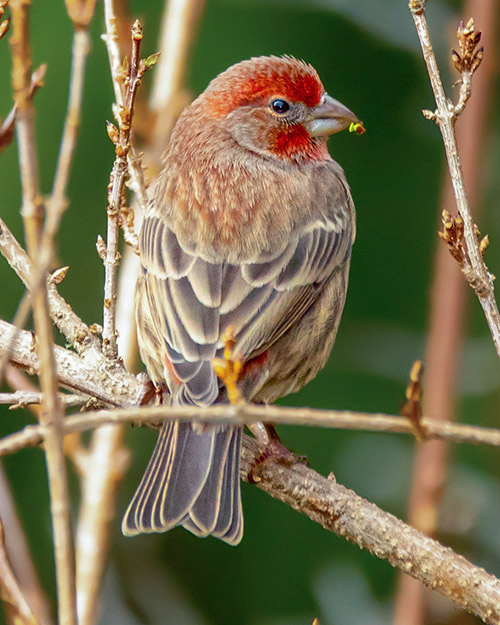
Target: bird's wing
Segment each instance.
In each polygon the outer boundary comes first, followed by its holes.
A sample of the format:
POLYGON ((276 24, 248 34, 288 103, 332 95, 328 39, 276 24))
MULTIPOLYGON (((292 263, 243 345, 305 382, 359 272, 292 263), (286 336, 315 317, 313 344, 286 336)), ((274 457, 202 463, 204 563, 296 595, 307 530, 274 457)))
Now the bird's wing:
POLYGON ((178 381, 178 402, 205 405, 213 403, 218 396, 219 386, 211 362, 222 347, 222 336, 229 327, 236 343, 238 357, 246 361, 264 352, 300 319, 317 298, 327 280, 346 263, 349 257, 354 234, 353 207, 347 187, 342 184, 328 200, 337 210, 321 214, 295 234, 281 250, 263 253, 251 263, 235 264, 211 262, 182 249, 175 234, 160 216, 153 214, 145 218, 141 233, 143 278, 154 329, 165 347, 166 355, 178 381))

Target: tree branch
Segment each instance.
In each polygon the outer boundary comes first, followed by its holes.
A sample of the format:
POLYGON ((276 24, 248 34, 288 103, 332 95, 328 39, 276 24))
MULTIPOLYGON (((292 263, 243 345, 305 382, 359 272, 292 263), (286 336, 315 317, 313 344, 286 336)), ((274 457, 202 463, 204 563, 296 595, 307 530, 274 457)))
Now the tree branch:
MULTIPOLYGON (((49 481, 50 503, 54 535, 54 544, 58 598, 59 621, 61 625, 76 625, 76 595, 74 569, 74 557, 68 488, 63 448, 63 432, 62 428, 63 410, 57 394, 58 386, 55 371, 52 330, 47 299, 46 284, 42 278, 31 293, 40 367, 39 374, 43 397, 40 419, 45 428, 45 450, 49 481)), ((13 31, 11 42, 13 63, 13 86, 16 105, 16 129, 18 140, 23 202, 22 212, 29 254, 33 262, 37 263, 40 259, 40 236, 43 211, 39 190, 34 121, 34 113, 30 98, 30 76, 31 60, 29 48, 29 0, 11 0, 13 31)))
MULTIPOLYGON (((445 215, 444 220, 445 230, 443 238, 447 238, 447 231, 452 235, 449 241, 450 250, 459 263, 469 284, 475 291, 484 312, 497 352, 500 358, 500 316, 494 296, 493 280, 487 269, 483 259, 484 248, 481 249, 477 236, 477 229, 474 223, 469 206, 458 151, 454 126, 458 116, 463 112, 470 90, 470 79, 482 59, 482 50, 474 50, 481 34, 475 31, 473 19, 464 27, 459 27, 458 35, 459 41, 464 38, 470 41, 464 44, 470 58, 461 65, 462 79, 462 89, 457 107, 446 97, 430 39, 425 14, 426 0, 410 0, 409 7, 413 17, 435 98, 437 108, 436 112, 423 111, 424 115, 438 124, 442 135, 452 183, 458 209, 459 217, 456 221, 445 215)), ((453 56, 456 65, 457 59, 453 56)))
MULTIPOLYGON (((290 466, 284 466, 277 463, 264 466, 260 473, 260 480, 257 487, 302 513, 328 530, 366 550, 419 580, 426 585, 452 600, 468 611, 479 616, 486 624, 497 625, 500 619, 500 580, 473 565, 450 549, 427 537, 398 519, 331 479, 321 476, 307 466, 298 462, 290 466)), ((241 471, 247 474, 259 449, 255 441, 245 436, 241 464, 241 471)))
MULTIPOLYGON (((106 32, 101 37, 105 43, 108 51, 112 81, 115 97, 116 104, 123 107, 125 103, 124 80, 122 68, 116 17, 113 0, 104 0, 104 9, 106 28, 106 32)), ((128 160, 131 178, 130 185, 143 212, 146 208, 148 201, 147 187, 142 169, 141 160, 135 152, 132 145, 128 155, 128 160)))

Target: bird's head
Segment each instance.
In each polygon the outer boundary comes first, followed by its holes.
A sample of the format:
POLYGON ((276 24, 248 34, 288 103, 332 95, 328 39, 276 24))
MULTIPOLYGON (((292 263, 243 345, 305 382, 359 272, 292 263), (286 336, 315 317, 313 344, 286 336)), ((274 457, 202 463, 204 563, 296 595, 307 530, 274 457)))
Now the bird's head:
POLYGON ((302 161, 329 158, 325 142, 329 136, 354 124, 360 124, 359 120, 349 109, 326 93, 322 83, 315 69, 304 62, 291 57, 279 57, 271 56, 254 58, 233 65, 214 79, 201 96, 205 113, 228 131, 239 145, 255 153, 284 160, 302 161))

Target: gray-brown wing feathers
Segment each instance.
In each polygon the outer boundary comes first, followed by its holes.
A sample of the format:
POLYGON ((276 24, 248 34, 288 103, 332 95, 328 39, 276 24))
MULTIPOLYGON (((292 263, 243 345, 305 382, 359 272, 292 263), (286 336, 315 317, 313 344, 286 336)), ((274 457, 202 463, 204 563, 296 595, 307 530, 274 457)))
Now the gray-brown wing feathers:
MULTIPOLYGON (((344 271, 349 259, 355 224, 350 215, 338 208, 353 210, 348 189, 342 184, 332 191, 336 196, 316 198, 326 207, 324 214, 317 211, 308 228, 290 236, 289 241, 276 250, 264 250, 251 262, 232 264, 212 258, 208 260, 190 250, 183 249, 176 235, 163 218, 152 211, 144 220, 141 236, 143 266, 136 293, 136 313, 141 354, 150 375, 156 384, 167 381, 173 403, 180 405, 211 405, 219 399, 219 383, 211 362, 223 350, 222 335, 229 326, 236 343, 235 352, 244 362, 265 352, 299 320, 314 303, 327 282, 338 271, 344 271)), ((149 465, 124 518, 123 529, 126 534, 167 530, 179 523, 198 536, 215 535, 233 545, 240 541, 243 529, 239 483, 239 462, 242 428, 207 428, 201 431, 190 424, 177 422, 164 425, 149 465)))
MULTIPOLYGON (((348 260, 353 234, 349 226, 335 229, 326 221, 316 223, 310 231, 294 238, 270 260, 234 265, 206 261, 199 257, 190 261, 191 255, 181 249, 172 232, 159 217, 149 217, 144 221, 142 246, 154 245, 154 250, 148 250, 145 274, 146 294, 156 333, 165 343, 165 351, 179 380, 184 383, 200 375, 211 389, 210 398, 212 404, 215 374, 209 366, 200 366, 201 361, 209 363, 222 348, 221 336, 229 326, 236 340, 238 356, 245 360, 254 357, 272 345, 314 302, 324 282, 348 260), (166 260, 167 240, 176 251, 166 260)), ((198 384, 197 397, 205 397, 198 384)))

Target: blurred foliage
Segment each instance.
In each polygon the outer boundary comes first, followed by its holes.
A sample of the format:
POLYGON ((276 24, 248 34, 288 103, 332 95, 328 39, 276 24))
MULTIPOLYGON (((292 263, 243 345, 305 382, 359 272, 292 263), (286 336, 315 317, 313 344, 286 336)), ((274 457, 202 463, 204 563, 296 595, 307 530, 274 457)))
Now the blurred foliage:
MULTIPOLYGON (((348 300, 335 349, 326 369, 303 391, 282 401, 287 404, 397 413, 403 401, 404 389, 412 361, 423 356, 443 167, 443 150, 438 130, 420 115, 421 108, 432 107, 431 92, 405 0, 304 0, 266 2, 254 0, 208 0, 190 65, 188 82, 195 96, 213 76, 233 63, 250 56, 285 53, 306 59, 317 68, 328 91, 358 114, 369 131, 361 138, 344 133, 330 141, 332 154, 346 170, 358 211, 358 236, 354 250, 348 300)), ((331 534, 251 486, 243 485, 246 537, 236 550, 212 539, 198 540, 180 528, 163 535, 124 539, 117 519, 102 616, 102 624, 257 625, 306 625, 317 615, 322 625, 373 624, 390 622, 396 574, 391 567, 331 534)), ((60 290, 86 322, 100 322, 103 273, 95 248, 96 235, 106 233, 106 185, 114 154, 105 130, 105 120, 111 118, 112 93, 105 47, 99 37, 104 29, 100 3, 92 27, 93 49, 88 63, 83 121, 70 187, 70 203, 58 240, 59 265, 70 265, 70 271, 60 290)), ((402 437, 285 427, 280 430, 285 443, 308 456, 312 467, 324 473, 332 470, 340 481, 386 509, 404 517, 411 473, 413 441, 402 437)), ((456 447, 440 523, 445 541, 494 573, 500 574, 500 542, 498 531, 498 451, 481 448, 456 447)), ((66 105, 72 28, 62 2, 32 2, 32 48, 35 64, 48 63, 46 86, 36 95, 38 147, 43 191, 50 192, 66 105)), ((464 421, 498 426, 499 366, 479 305, 470 297, 470 319, 457 417, 464 421)), ((54 592, 46 477, 41 451, 28 449, 4 461, 43 583, 49 594, 54 592)), ((499 176, 500 142, 497 110, 483 151, 486 185, 481 228, 493 242, 486 261, 496 274, 500 263, 499 176)), ((0 182, 3 218, 22 239, 16 147, 0 153, 0 182)), ((133 448, 133 464, 120 492, 118 511, 121 515, 147 461, 154 439, 152 432, 130 430, 127 443, 133 448)), ((428 14, 440 53, 448 49, 447 34, 457 24, 460 2, 433 1, 428 14)), ((157 0, 133 0, 132 14, 143 19, 146 33, 144 53, 155 52, 162 3, 157 0)), ((23 290, 17 279, 2 260, 0 317, 11 320, 23 290)), ((0 41, 0 116, 4 117, 12 105, 8 42, 0 41)), ((30 415, 2 410, 1 435, 13 432, 32 419, 30 415)), ((456 613, 449 604, 437 599, 436 622, 451 622, 456 613)), ((447 61, 440 56, 449 90, 447 61)), ((461 623, 476 622, 465 615, 461 623)))

